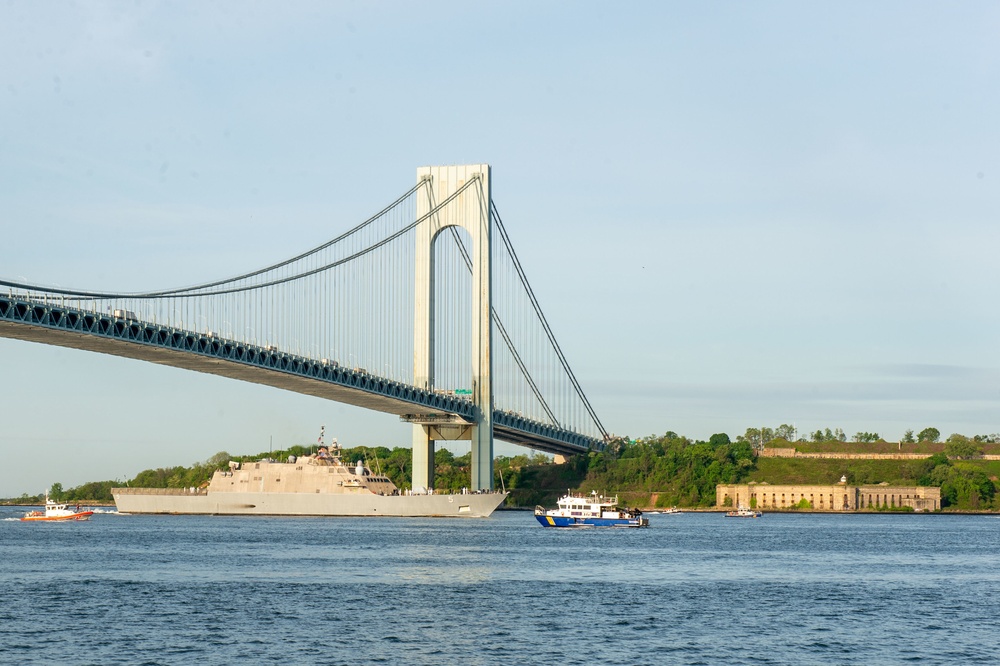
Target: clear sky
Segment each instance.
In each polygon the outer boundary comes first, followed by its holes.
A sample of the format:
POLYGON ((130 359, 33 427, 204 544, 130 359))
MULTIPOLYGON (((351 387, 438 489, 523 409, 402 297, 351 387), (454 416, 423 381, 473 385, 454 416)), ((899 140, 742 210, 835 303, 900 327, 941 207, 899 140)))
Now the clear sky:
MULTIPOLYGON (((543 308, 578 378, 608 429, 634 437, 673 431, 701 438, 763 425, 878 432, 888 439, 928 426, 969 435, 1000 431, 1000 314, 996 263, 1000 242, 1000 5, 994 2, 261 2, 8 2, 0 6, 0 276, 65 287, 130 291, 188 285, 262 266, 319 244, 374 213, 414 184, 419 165, 488 162, 493 167, 495 201, 543 308)), ((409 445, 409 427, 390 417, 273 389, 130 360, 0 339, 0 497, 108 478, 128 479, 143 468, 200 462, 220 450, 247 453, 314 441, 322 424, 345 445, 409 445)))

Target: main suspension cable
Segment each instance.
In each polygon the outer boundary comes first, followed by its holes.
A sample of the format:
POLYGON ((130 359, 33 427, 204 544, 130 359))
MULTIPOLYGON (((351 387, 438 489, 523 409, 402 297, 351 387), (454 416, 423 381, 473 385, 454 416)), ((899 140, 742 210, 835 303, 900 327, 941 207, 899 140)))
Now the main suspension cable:
MULTIPOLYGON (((533 393, 547 415, 552 420, 556 426, 561 427, 559 421, 551 410, 515 347, 506 329, 503 324, 495 307, 491 306, 491 317, 507 346, 533 393)), ((452 225, 450 229, 454 240, 470 273, 472 272, 472 262, 467 250, 463 244, 456 228, 452 225)))
POLYGON ((610 437, 583 391, 569 365, 540 307, 521 265, 494 203, 491 200, 490 204, 492 212, 502 239, 511 257, 513 264, 524 287, 534 310, 564 370, 567 374, 577 394, 605 439, 610 437))
MULTIPOLYGON (((427 213, 389 236, 370 246, 338 260, 313 269, 257 284, 210 291, 193 292, 193 288, 165 291, 133 293, 116 293, 90 292, 37 286, 0 279, 0 285, 27 290, 34 290, 66 296, 104 300, 125 299, 148 300, 165 297, 180 298, 189 298, 247 292, 287 283, 326 271, 364 256, 402 236, 439 211, 446 206, 474 183, 477 179, 472 179, 427 213)), ((215 286, 231 283, 233 279, 211 283, 215 286)), ((253 272, 254 276, 268 271, 270 268, 253 272)), ((286 261, 274 266, 283 267, 291 263, 286 261)), ((323 246, 327 247, 335 241, 331 241, 323 246)), ((299 256, 307 256, 314 252, 310 252, 299 256)), ((343 238, 350 234, 345 234, 337 238, 343 238)))

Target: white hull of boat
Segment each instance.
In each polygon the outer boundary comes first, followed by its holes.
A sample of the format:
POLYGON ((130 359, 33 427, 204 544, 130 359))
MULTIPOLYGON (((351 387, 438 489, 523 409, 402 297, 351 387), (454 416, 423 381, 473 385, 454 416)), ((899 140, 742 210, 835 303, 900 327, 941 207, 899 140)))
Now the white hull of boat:
POLYGON ((140 514, 264 515, 301 516, 385 516, 408 517, 488 517, 508 497, 506 493, 434 495, 403 495, 339 494, 223 492, 166 494, 155 489, 145 492, 141 489, 114 489, 113 494, 119 513, 140 514))

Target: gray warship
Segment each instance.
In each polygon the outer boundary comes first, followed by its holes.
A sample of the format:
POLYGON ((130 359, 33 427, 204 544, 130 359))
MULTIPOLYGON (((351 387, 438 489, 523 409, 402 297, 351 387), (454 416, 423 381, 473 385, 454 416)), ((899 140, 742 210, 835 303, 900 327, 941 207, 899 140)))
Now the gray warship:
POLYGON ((230 462, 228 469, 216 471, 205 488, 111 488, 118 512, 125 514, 196 514, 219 515, 448 517, 489 517, 503 502, 509 493, 501 492, 464 490, 458 493, 438 493, 431 489, 400 490, 387 476, 374 471, 361 461, 348 465, 342 460, 339 447, 333 445, 329 450, 322 446, 316 455, 290 457, 284 462, 266 460, 242 463, 230 462))

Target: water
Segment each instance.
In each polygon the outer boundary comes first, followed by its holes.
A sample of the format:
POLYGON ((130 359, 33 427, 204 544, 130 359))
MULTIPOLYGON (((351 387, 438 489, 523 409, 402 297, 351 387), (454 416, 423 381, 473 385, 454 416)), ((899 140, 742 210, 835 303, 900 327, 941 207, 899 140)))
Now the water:
POLYGON ((0 664, 185 664, 280 663, 303 664, 865 664, 997 662, 1000 645, 995 623, 1000 614, 1000 518, 985 516, 858 515, 766 515, 761 520, 727 520, 719 514, 654 515, 647 530, 558 530, 540 528, 528 512, 500 512, 490 519, 330 519, 130 516, 98 514, 89 523, 33 524, 18 522, 19 510, 0 508, 0 664))

